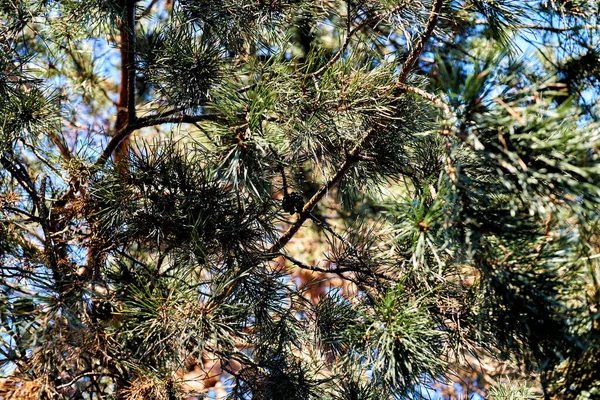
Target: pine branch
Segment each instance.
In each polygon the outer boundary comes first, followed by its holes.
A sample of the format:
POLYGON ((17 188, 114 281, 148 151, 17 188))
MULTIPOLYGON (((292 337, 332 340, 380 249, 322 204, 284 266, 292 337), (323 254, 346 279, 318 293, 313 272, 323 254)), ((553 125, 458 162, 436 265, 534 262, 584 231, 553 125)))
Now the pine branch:
POLYGON ((435 0, 426 26, 416 45, 411 51, 399 74, 398 80, 401 84, 405 82, 409 73, 412 69, 430 38, 436 25, 442 5, 444 0, 435 0))
POLYGON ((41 222, 41 219, 25 210, 10 206, 3 206, 2 208, 5 210, 14 212, 25 216, 30 220, 36 222, 41 222))
POLYGON ((338 270, 340 269, 333 270, 322 268, 315 266, 307 264, 287 254, 283 253, 279 253, 281 256, 291 262, 299 268, 311 271, 325 273, 333 273, 342 272, 338 270))
POLYGON ((304 206, 297 220, 277 241, 267 252, 271 254, 279 252, 293 237, 298 231, 309 217, 312 210, 323 197, 335 186, 340 182, 346 173, 359 159, 360 151, 374 135, 375 129, 371 129, 360 142, 356 144, 354 148, 348 153, 345 160, 336 173, 325 185, 320 188, 304 206))
MULTIPOLYGON (((187 123, 192 124, 204 121, 221 121, 225 120, 225 116, 219 113, 206 113, 208 114, 192 115, 185 114, 172 116, 152 116, 139 118, 133 126, 133 129, 137 129, 164 124, 178 124, 187 123)), ((239 113, 240 118, 244 116, 244 113, 239 113)))
POLYGON ((136 70, 135 66, 136 50, 136 35, 135 26, 136 20, 135 11, 136 9, 135 4, 137 0, 128 0, 126 12, 127 24, 128 46, 127 50, 128 52, 127 75, 128 73, 127 84, 128 97, 127 101, 128 119, 128 124, 133 124, 136 120, 136 70))
POLYGON ((562 27, 544 26, 533 24, 526 24, 522 25, 519 25, 515 28, 519 29, 523 29, 538 30, 550 32, 555 33, 559 33, 571 31, 588 30, 592 30, 596 29, 596 30, 600 28, 598 25, 594 25, 590 24, 586 25, 581 25, 566 27, 562 27))
MULTIPOLYGON (((309 217, 312 210, 321 199, 341 180, 352 165, 359 161, 360 153, 363 148, 373 137, 376 133, 376 129, 372 128, 355 146, 347 155, 345 160, 337 172, 305 205, 297 220, 279 239, 269 250, 271 254, 279 252, 293 237, 298 231, 303 224, 309 217)), ((403 85, 408 75, 408 73, 420 55, 425 45, 429 39, 436 25, 443 0, 436 0, 434 4, 426 27, 416 46, 412 50, 399 75, 398 84, 403 85)))
MULTIPOLYGON (((347 154, 345 159, 334 176, 314 194, 312 198, 305 204, 296 221, 266 252, 271 258, 277 256, 280 252, 295 235, 310 216, 312 210, 325 195, 342 180, 344 176, 354 164, 360 161, 360 154, 362 150, 373 138, 378 130, 372 128, 347 154)), ((417 45, 412 50, 407 60, 412 60, 412 65, 407 61, 401 70, 406 72, 398 78, 398 84, 403 84, 408 75, 408 72, 412 67, 420 55, 426 43, 429 39, 435 27, 443 0, 436 0, 434 4, 426 27, 417 45)), ((227 297, 235 287, 237 283, 234 283, 219 294, 215 296, 212 307, 214 307, 227 297)), ((322 72, 321 69, 314 74, 322 72)), ((331 59, 328 64, 332 63, 331 59)))
POLYGON ((342 279, 352 282, 361 288, 361 284, 356 279, 343 275, 344 272, 356 272, 355 270, 348 268, 343 268, 327 269, 309 265, 289 255, 282 253, 278 253, 283 257, 291 262, 299 268, 315 272, 326 273, 330 273, 338 275, 342 279))
POLYGON ((81 374, 80 374, 75 377, 70 381, 67 383, 56 386, 56 389, 59 390, 67 388, 83 378, 90 377, 100 377, 111 376, 105 372, 99 373, 90 372, 86 372, 81 374))
POLYGON ((429 101, 435 105, 442 107, 446 115, 451 115, 452 113, 447 103, 438 97, 422 89, 404 84, 399 82, 396 86, 401 90, 408 92, 414 93, 418 95, 424 99, 429 101))
MULTIPOLYGON (((126 0, 126 20, 121 24, 120 29, 121 45, 120 49, 121 57, 121 81, 119 91, 119 98, 117 102, 117 117, 115 125, 115 137, 127 130, 127 127, 135 123, 136 118, 135 101, 136 92, 135 77, 136 38, 135 31, 135 0, 126 0)), ((118 141, 116 148, 111 151, 111 155, 116 149, 115 161, 119 163, 126 160, 126 155, 128 151, 128 135, 124 135, 122 139, 118 141)))
MULTIPOLYGON (((559 27, 551 26, 547 26, 536 24, 521 24, 514 27, 516 29, 524 29, 544 31, 554 33, 560 33, 574 31, 599 29, 600 27, 596 25, 591 24, 568 26, 559 27)), ((489 25, 488 21, 484 20, 478 20, 474 22, 477 25, 489 25)))

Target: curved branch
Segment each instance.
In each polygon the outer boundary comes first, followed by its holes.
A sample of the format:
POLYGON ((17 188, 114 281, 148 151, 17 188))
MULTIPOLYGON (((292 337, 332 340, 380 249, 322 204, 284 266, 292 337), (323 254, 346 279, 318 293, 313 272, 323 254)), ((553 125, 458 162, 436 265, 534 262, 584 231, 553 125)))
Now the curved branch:
POLYGON ((81 379, 87 377, 97 377, 112 376, 111 374, 105 373, 85 372, 73 378, 70 382, 56 386, 56 389, 59 390, 67 388, 75 383, 81 379))
POLYGON ((345 160, 335 175, 323 186, 317 191, 309 201, 305 204, 296 221, 277 241, 267 252, 271 254, 277 253, 289 242, 310 216, 312 210, 323 197, 335 186, 340 182, 346 173, 353 165, 359 161, 359 156, 362 149, 374 134, 375 130, 371 129, 360 142, 356 144, 354 148, 348 153, 345 160))

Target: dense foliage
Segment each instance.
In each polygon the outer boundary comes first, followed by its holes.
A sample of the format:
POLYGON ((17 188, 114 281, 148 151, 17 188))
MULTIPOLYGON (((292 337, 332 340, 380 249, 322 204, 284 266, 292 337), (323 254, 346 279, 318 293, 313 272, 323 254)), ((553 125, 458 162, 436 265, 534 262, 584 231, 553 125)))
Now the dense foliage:
POLYGON ((428 397, 433 386, 448 392, 456 379, 494 399, 561 398, 591 399, 600 397, 600 135, 597 85, 600 79, 599 1, 432 0, 151 0, 6 0, 0 3, 0 366, 0 394, 6 398, 176 399, 181 398, 278 399, 402 399, 428 397))

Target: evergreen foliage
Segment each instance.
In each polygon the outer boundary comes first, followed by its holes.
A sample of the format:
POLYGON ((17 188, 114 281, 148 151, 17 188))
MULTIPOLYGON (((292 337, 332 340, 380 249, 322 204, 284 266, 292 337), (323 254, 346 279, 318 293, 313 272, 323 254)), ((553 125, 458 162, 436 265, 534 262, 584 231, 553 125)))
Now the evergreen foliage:
POLYGON ((428 389, 444 387, 477 369, 479 392, 495 399, 592 399, 600 397, 600 114, 597 85, 600 80, 600 1, 424 0, 319 1, 315 0, 7 0, 0 4, 0 366, 0 398, 225 399, 428 399, 428 389))

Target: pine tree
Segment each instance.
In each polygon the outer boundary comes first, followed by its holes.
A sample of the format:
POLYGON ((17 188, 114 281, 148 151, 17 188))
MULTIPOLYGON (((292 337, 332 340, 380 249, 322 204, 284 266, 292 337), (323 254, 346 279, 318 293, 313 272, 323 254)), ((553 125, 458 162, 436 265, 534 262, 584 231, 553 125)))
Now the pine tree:
POLYGON ((600 79, 599 1, 426 0, 327 1, 317 0, 4 0, 0 5, 0 371, 0 395, 6 398, 137 399, 222 398, 233 399, 416 399, 457 380, 495 399, 533 398, 592 399, 600 397, 600 133, 597 83, 600 79))

